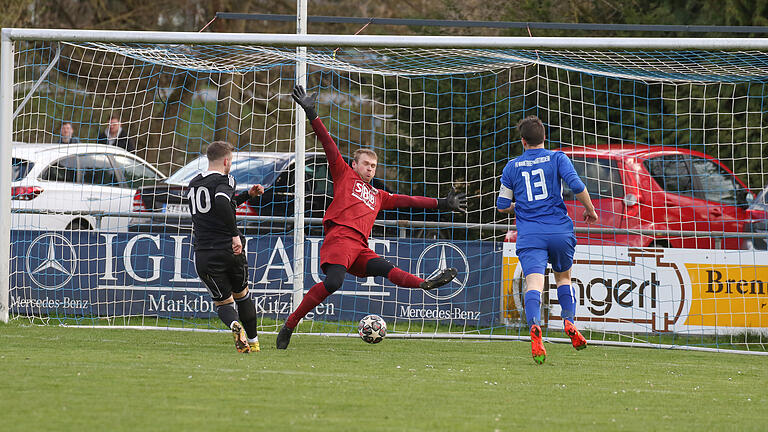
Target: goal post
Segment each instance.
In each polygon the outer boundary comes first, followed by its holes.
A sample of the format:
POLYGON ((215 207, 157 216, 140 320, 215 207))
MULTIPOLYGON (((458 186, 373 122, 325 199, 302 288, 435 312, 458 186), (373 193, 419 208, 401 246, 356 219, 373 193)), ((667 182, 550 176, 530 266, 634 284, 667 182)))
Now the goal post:
POLYGON ((11 144, 13 137, 12 116, 14 101, 13 95, 14 53, 13 41, 4 29, 0 37, 0 86, 0 135, 0 321, 9 322, 10 264, 11 200, 11 176, 9 172, 11 165, 11 144))
MULTIPOLYGON (((264 330, 276 330, 307 288, 320 280, 321 218, 334 193, 321 148, 289 94, 296 83, 318 93, 318 114, 347 158, 360 146, 375 149, 380 166, 374 186, 394 193, 443 197, 454 187, 469 194, 468 214, 406 210, 381 213, 368 246, 401 268, 423 277, 444 266, 460 267, 457 282, 432 293, 397 288, 384 279, 347 277, 342 290, 313 311, 298 330, 317 333, 354 332, 354 322, 370 312, 383 316, 393 334, 411 337, 460 337, 517 338, 526 335, 522 304, 523 278, 515 250, 514 222, 494 209, 504 164, 522 152, 515 123, 526 115, 537 114, 547 126, 548 148, 566 151, 599 206, 601 224, 588 227, 577 220, 580 213, 568 189, 563 191, 579 239, 573 272, 578 322, 596 342, 764 351, 768 326, 768 253, 760 248, 762 212, 749 201, 768 185, 768 109, 768 40, 739 38, 551 38, 194 33, 3 29, 0 186, 5 217, 1 217, 0 254, 0 312, 15 318, 67 324, 217 328, 215 314, 193 269, 188 216, 184 214, 184 180, 206 166, 200 157, 217 130, 231 130, 241 172, 237 183, 268 182, 268 195, 238 209, 238 223, 246 234, 251 286, 264 330), (117 114, 132 146, 125 153, 117 140, 99 139, 117 114), (59 126, 71 121, 81 140, 79 147, 42 145, 59 140, 59 126), (219 119, 217 107, 226 107, 234 122, 219 119), (48 198, 54 189, 69 202, 48 198)), ((542 301, 547 332, 557 338, 563 325, 550 271, 542 301)))

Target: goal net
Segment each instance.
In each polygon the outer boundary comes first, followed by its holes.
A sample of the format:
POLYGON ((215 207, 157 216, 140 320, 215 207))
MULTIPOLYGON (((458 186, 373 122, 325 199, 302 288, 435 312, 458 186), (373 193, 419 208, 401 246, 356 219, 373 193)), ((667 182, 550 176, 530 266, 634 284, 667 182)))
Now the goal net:
MULTIPOLYGON (((220 139, 237 147, 232 172, 241 190, 260 182, 268 193, 238 207, 238 224, 245 235, 250 283, 263 331, 276 331, 303 293, 323 278, 319 263, 323 215, 334 194, 323 150, 308 126, 304 158, 296 159, 296 107, 291 98, 298 62, 307 62, 307 91, 319 93, 317 112, 347 159, 358 148, 374 148, 380 160, 374 187, 401 194, 444 198, 453 188, 469 196, 467 214, 411 209, 381 212, 369 242, 370 248, 402 269, 423 277, 447 266, 459 269, 457 280, 433 292, 398 288, 385 279, 347 277, 341 290, 310 312, 298 331, 355 334, 357 320, 370 313, 383 316, 393 336, 515 338, 527 336, 522 299, 525 288, 515 249, 514 219, 495 211, 502 167, 523 151, 515 125, 526 115, 537 115, 547 127, 547 148, 564 150, 587 186, 601 221, 589 226, 581 222, 582 209, 566 186, 562 192, 578 236, 572 283, 577 299, 577 324, 592 341, 763 351, 768 323, 768 264, 765 189, 768 182, 768 87, 768 53, 760 51, 569 50, 309 47, 304 56, 287 46, 14 41, 13 107, 1 115, 12 117, 11 165, 0 169, 11 180, 11 250, 8 309, 13 320, 74 325, 117 325, 221 329, 207 291, 195 274, 186 192, 187 182, 206 167, 205 146, 220 139), (305 226, 304 257, 294 257, 295 226, 305 226), (293 212, 297 199, 306 205, 300 222, 293 212), (304 183, 296 188, 296 169, 304 171, 304 183), (293 286, 299 272, 304 286, 293 286)), ((550 338, 564 337, 554 278, 549 268, 542 302, 544 328, 550 338)))

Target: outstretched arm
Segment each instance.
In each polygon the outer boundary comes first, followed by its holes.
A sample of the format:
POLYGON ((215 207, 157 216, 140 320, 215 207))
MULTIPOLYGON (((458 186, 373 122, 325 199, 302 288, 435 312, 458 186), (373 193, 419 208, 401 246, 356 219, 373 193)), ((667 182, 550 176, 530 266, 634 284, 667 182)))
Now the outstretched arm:
POLYGON ((448 210, 466 212, 466 194, 462 193, 458 193, 452 189, 449 193, 446 198, 437 199, 433 198, 418 196, 412 196, 393 194, 383 203, 382 208, 386 209, 401 208, 405 207, 414 208, 424 208, 431 209, 436 208, 444 210, 448 210))
POLYGON ((330 135, 322 122, 317 115, 314 106, 316 102, 317 93, 308 95, 302 86, 296 86, 293 91, 292 96, 296 103, 305 111, 307 118, 310 122, 315 133, 321 142, 333 174, 336 168, 344 163, 343 159, 334 140, 330 135))
POLYGON ((420 196, 410 196, 397 194, 393 194, 382 204, 382 209, 407 208, 423 208, 432 209, 438 207, 438 199, 420 196))
POLYGON ((261 184, 254 185, 248 190, 242 192, 235 197, 236 206, 240 205, 252 197, 256 197, 261 195, 264 193, 265 189, 261 184))

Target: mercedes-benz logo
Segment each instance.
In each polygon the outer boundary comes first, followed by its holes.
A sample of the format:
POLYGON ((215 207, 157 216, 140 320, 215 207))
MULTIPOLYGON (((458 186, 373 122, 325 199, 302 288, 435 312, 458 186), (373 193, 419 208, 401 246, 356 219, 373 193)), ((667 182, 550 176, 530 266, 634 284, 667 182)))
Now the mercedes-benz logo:
POLYGON ((431 245, 424 249, 417 261, 416 268, 419 275, 423 278, 427 279, 450 267, 455 267, 458 271, 456 278, 449 283, 439 288, 423 292, 427 295, 437 300, 446 300, 456 296, 465 288, 469 273, 469 264, 466 256, 462 250, 457 246, 453 244, 445 242, 439 242, 431 245))
POLYGON ((60 234, 47 233, 39 236, 33 240, 27 250, 26 261, 26 270, 32 281, 42 288, 47 289, 57 289, 68 283, 76 272, 78 258, 75 249, 69 240, 60 234))

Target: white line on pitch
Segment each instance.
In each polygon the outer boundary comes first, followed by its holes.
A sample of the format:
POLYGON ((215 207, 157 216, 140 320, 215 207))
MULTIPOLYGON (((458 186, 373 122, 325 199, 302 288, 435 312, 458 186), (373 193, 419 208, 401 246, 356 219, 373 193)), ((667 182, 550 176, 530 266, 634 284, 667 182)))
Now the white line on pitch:
MULTIPOLYGON (((96 288, 101 289, 121 290, 130 291, 145 291, 155 292, 159 291, 182 292, 207 292, 206 288, 186 287, 173 288, 169 287, 152 287, 130 286, 106 285, 100 285, 96 288)), ((359 291, 342 290, 334 292, 341 295, 371 296, 369 297, 386 297, 390 296, 390 293, 385 291, 359 291)), ((250 289, 249 291, 254 293, 269 294, 289 294, 294 292, 290 290, 270 289, 250 289)))
POLYGON ((175 288, 167 287, 152 287, 130 286, 106 285, 100 285, 96 287, 99 289, 126 290, 127 291, 149 291, 153 292, 158 291, 185 292, 207 292, 206 288, 186 287, 175 288))

